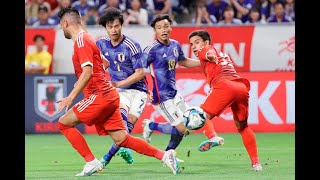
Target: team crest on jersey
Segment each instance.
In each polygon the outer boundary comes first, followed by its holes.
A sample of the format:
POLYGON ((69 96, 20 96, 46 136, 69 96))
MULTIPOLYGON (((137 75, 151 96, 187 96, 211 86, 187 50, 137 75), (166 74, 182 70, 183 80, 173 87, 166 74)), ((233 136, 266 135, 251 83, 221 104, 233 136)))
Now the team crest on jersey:
POLYGON ((173 48, 173 52, 175 57, 179 57, 177 56, 179 55, 178 50, 177 47, 173 48))
POLYGON ((64 97, 66 97, 67 94, 66 77, 60 76, 44 76, 40 77, 35 77, 34 80, 34 98, 35 112, 40 116, 46 120, 50 121, 51 122, 55 120, 60 117, 63 113, 65 111, 61 111, 59 114, 57 111, 59 103, 56 103, 56 101, 64 97))
POLYGON ((125 60, 125 54, 121 52, 122 53, 118 53, 118 59, 121 63, 122 62, 125 60))

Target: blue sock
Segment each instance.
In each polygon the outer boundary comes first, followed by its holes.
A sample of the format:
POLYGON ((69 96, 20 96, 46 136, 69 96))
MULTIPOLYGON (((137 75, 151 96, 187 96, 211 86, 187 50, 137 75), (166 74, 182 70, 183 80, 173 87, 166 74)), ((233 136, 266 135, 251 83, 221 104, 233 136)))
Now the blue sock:
POLYGON ((181 133, 175 128, 177 127, 171 126, 171 124, 167 122, 168 123, 160 123, 152 122, 149 124, 149 128, 152 130, 156 130, 165 134, 170 134, 175 133, 173 134, 177 134, 181 133), (176 130, 173 130, 174 129, 176 130))
POLYGON ((107 154, 104 155, 103 158, 105 160, 108 162, 110 162, 110 161, 115 154, 117 153, 120 148, 121 147, 117 146, 114 142, 112 146, 110 149, 107 154))
POLYGON ((182 140, 184 135, 181 133, 175 128, 173 128, 172 131, 175 131, 171 133, 171 137, 168 145, 166 149, 166 151, 172 149, 176 149, 176 148, 180 143, 182 140))
MULTIPOLYGON (((127 115, 127 111, 125 109, 121 108, 120 107, 121 115, 122 117, 128 133, 132 133, 131 132, 133 128, 134 127, 132 123, 128 121, 127 115)), ((106 160, 107 162, 111 162, 110 161, 115 154, 117 153, 120 148, 121 147, 117 146, 114 142, 112 146, 109 150, 108 153, 103 156, 104 160, 106 160)))

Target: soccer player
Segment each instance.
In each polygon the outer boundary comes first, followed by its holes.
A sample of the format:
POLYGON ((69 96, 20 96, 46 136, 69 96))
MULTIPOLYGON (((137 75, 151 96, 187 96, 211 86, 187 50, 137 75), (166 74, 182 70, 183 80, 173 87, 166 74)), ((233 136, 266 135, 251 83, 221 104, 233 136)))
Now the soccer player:
POLYGON ((60 131, 77 151, 84 159, 86 163, 82 171, 75 176, 89 176, 94 173, 103 169, 102 163, 94 156, 82 134, 75 128, 75 125, 83 123, 89 126, 95 125, 97 132, 101 136, 106 135, 110 135, 113 140, 118 146, 132 149, 139 153, 156 158, 164 162, 172 171, 176 176, 178 169, 178 163, 176 159, 174 150, 164 151, 157 149, 146 142, 142 139, 131 136, 127 132, 120 113, 119 102, 119 95, 116 90, 106 78, 102 60, 99 48, 96 46, 94 38, 87 32, 81 21, 80 13, 75 8, 66 8, 59 12, 60 26, 63 30, 66 39, 72 39, 74 43, 74 49, 72 58, 75 74, 78 80, 74 87, 68 96, 59 100, 58 112, 65 110, 65 114, 59 118, 58 127, 60 131), (68 108, 72 105, 74 100, 82 91, 84 95, 84 99, 77 103, 70 109, 68 108))
MULTIPOLYGON (((167 14, 155 16, 151 23, 151 27, 153 27, 156 35, 156 40, 144 49, 144 54, 147 58, 146 67, 150 67, 151 74, 153 81, 153 91, 152 89, 153 97, 152 104, 156 111, 160 113, 165 118, 168 123, 159 123, 146 119, 143 122, 144 131, 143 134, 144 139, 149 143, 151 139, 150 137, 154 129, 155 130, 167 134, 171 134, 170 142, 166 148, 166 150, 175 149, 180 143, 185 135, 189 133, 183 122, 183 113, 187 110, 188 106, 181 95, 177 91, 176 87, 175 74, 176 64, 186 67, 196 67, 200 66, 200 61, 191 59, 185 57, 179 42, 170 38, 171 27, 172 21, 167 14)), ((215 142, 212 147, 224 144, 224 138, 218 137, 211 122, 208 122, 203 128, 207 137, 212 141, 215 142)))
MULTIPOLYGON (((234 122, 240 134, 241 134, 243 143, 251 159, 252 170, 257 171, 262 171, 262 167, 259 161, 255 134, 247 124, 248 114, 248 107, 250 84, 248 80, 239 76, 237 73, 229 56, 218 50, 211 45, 211 38, 208 32, 204 30, 197 30, 190 33, 188 37, 190 41, 190 45, 193 52, 199 59, 201 63, 201 67, 206 77, 207 82, 210 86, 210 90, 206 99, 200 107, 204 110, 208 119, 211 119, 221 114, 226 108, 231 107, 233 114, 234 122)), ((211 140, 207 140, 199 145, 199 150, 203 152, 208 150, 212 146, 213 142, 211 140)))
MULTIPOLYGON (((105 10, 104 15, 101 16, 98 23, 106 29, 108 37, 104 37, 98 40, 96 43, 101 52, 104 59, 105 68, 108 68, 108 71, 111 77, 112 83, 119 93, 120 97, 120 112, 130 134, 135 124, 141 115, 147 102, 147 87, 144 78, 145 78, 142 53, 139 43, 129 37, 124 35, 121 33, 124 20, 123 16, 117 8, 110 7, 105 10)), ((100 160, 104 166, 108 164, 113 156, 119 151, 120 156, 126 160, 128 164, 132 164, 133 162, 132 154, 130 150, 126 148, 120 148, 115 144, 113 144, 110 150, 100 160)))

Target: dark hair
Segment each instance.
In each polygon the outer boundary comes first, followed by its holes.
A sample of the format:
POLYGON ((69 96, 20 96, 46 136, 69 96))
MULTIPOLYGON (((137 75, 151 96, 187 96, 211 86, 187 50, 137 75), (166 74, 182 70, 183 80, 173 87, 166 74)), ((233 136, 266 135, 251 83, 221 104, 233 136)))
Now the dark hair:
POLYGON ((209 33, 207 32, 209 31, 203 30, 194 30, 196 31, 192 31, 189 35, 188 37, 189 39, 193 37, 194 36, 198 36, 203 39, 203 41, 209 40, 209 44, 211 44, 211 38, 209 33))
POLYGON ((42 41, 45 41, 45 37, 43 35, 37 34, 33 37, 33 42, 34 42, 38 41, 36 40, 40 38, 42 41))
POLYGON ((119 9, 113 7, 110 7, 106 8, 102 16, 101 15, 98 21, 98 24, 104 26, 102 27, 106 27, 106 24, 111 22, 111 24, 114 20, 119 19, 120 22, 122 26, 122 23, 123 25, 124 19, 122 13, 119 9))
POLYGON ((61 10, 58 14, 58 16, 60 20, 62 19, 64 15, 69 14, 75 15, 78 19, 81 19, 81 16, 79 11, 75 8, 71 8, 67 7, 69 8, 65 8, 61 10))
POLYGON ((38 8, 38 12, 42 10, 46 11, 44 12, 49 12, 48 7, 45 5, 40 5, 38 8))
POLYGON ((285 5, 283 2, 279 1, 278 1, 274 3, 273 6, 274 7, 278 5, 282 5, 282 6, 284 9, 285 5))
POLYGON ((150 26, 154 28, 156 23, 159 21, 166 19, 169 21, 170 25, 172 24, 172 21, 169 15, 167 14, 160 14, 156 16, 155 16, 153 20, 151 22, 150 26))

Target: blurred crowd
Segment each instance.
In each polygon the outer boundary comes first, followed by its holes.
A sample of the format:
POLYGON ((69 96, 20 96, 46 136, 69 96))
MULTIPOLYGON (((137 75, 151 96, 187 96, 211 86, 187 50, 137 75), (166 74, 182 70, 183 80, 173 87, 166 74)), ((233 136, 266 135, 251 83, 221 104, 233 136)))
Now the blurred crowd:
POLYGON ((97 25, 97 20, 107 7, 115 7, 123 11, 125 20, 124 25, 132 24, 139 25, 148 25, 156 14, 168 14, 172 17, 174 24, 214 25, 243 24, 259 24, 278 23, 295 22, 295 0, 25 0, 25 25, 34 27, 43 26, 55 26, 59 24, 58 13, 61 9, 68 7, 74 7, 79 10, 86 25, 97 25))

